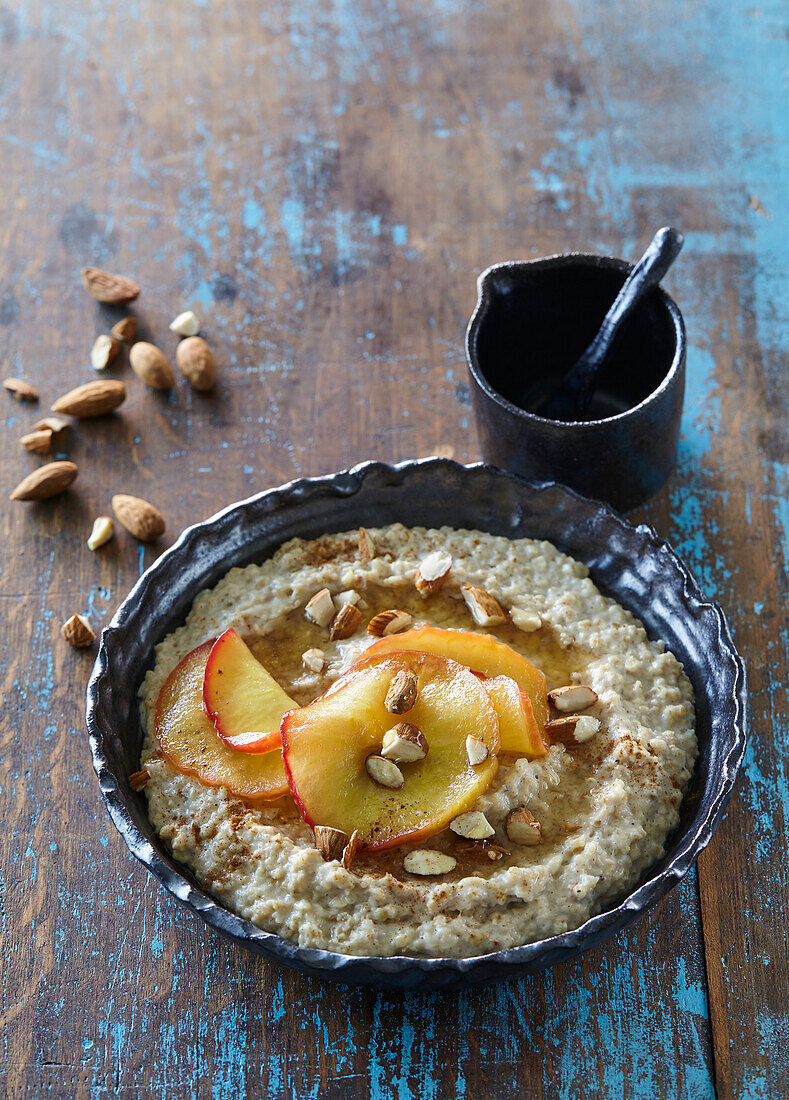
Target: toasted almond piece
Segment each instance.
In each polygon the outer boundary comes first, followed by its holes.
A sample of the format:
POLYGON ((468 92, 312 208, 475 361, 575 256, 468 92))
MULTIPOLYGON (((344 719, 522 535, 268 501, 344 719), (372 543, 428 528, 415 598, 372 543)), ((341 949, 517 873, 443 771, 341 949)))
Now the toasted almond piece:
POLYGON ((111 336, 102 334, 97 337, 90 351, 90 361, 93 368, 99 370, 106 369, 109 364, 113 361, 120 351, 120 344, 118 340, 111 336))
POLYGON ((467 757, 470 765, 474 766, 482 763, 488 758, 489 752, 487 745, 481 740, 473 736, 469 735, 466 739, 466 747, 467 757))
POLYGON ((380 786, 390 789, 398 789, 403 787, 405 781, 402 773, 395 763, 380 755, 372 754, 366 758, 365 765, 366 770, 371 779, 380 786))
POLYGON ((551 690, 548 694, 548 698, 555 708, 562 713, 575 713, 586 710, 598 701, 598 695, 592 688, 586 685, 569 685, 551 690))
POLYGON ((461 837, 474 840, 482 840, 494 835, 495 831, 481 811, 470 811, 460 815, 451 821, 449 827, 452 832, 461 837))
POLYGON ((51 448, 53 433, 49 428, 36 430, 21 437, 21 444, 27 450, 39 454, 48 454, 51 448))
POLYGON ((134 773, 129 776, 129 783, 132 791, 137 792, 143 789, 147 784, 150 779, 150 775, 147 770, 143 769, 134 773))
POLYGON ((334 617, 336 612, 335 606, 329 588, 323 588, 313 595, 304 608, 306 616, 317 625, 321 627, 327 627, 334 617))
POLYGON ((505 826, 508 837, 513 843, 523 846, 533 846, 541 843, 541 825, 526 807, 521 806, 512 810, 507 816, 505 826))
POLYGON ((360 561, 367 562, 371 560, 375 557, 375 547, 372 539, 365 527, 360 527, 358 534, 358 548, 360 561))
POLYGON ((483 841, 470 844, 457 846, 458 853, 468 860, 485 865, 495 862, 511 855, 510 851, 498 845, 483 841))
POLYGON ((422 732, 410 723, 402 722, 385 733, 382 740, 381 756, 398 764, 412 763, 423 759, 427 756, 429 749, 427 741, 422 732))
POLYGON ((94 551, 104 545, 113 537, 114 531, 114 525, 112 519, 107 516, 99 516, 94 521, 91 533, 87 540, 87 544, 90 550, 94 551))
POLYGON ((410 626, 413 620, 411 615, 405 612, 394 609, 390 609, 382 612, 373 617, 369 622, 367 628, 369 634, 378 637, 386 636, 404 631, 410 626))
POLYGON ((361 598, 357 592, 353 590, 347 590, 338 594, 335 598, 338 605, 349 604, 356 606, 361 606, 361 598))
POLYGON ((574 733, 575 740, 582 743, 589 740, 596 735, 600 728, 600 723, 598 719, 589 715, 580 715, 577 720, 574 733))
POLYGON ((192 337, 198 334, 200 330, 200 321, 192 310, 187 310, 176 316, 169 326, 169 330, 183 337, 192 337))
POLYGON ((71 461, 55 461, 42 466, 30 473, 13 491, 10 499, 16 501, 37 501, 50 498, 61 493, 70 486, 77 476, 79 468, 71 461))
POLYGON ((351 636, 357 629, 363 620, 363 614, 357 607, 349 603, 343 603, 332 623, 330 630, 330 640, 342 640, 351 636))
POLYGON ((420 564, 415 574, 414 581, 415 586, 421 595, 426 598, 439 590, 448 577, 452 564, 452 557, 444 551, 438 550, 429 554, 420 564))
POLYGON ((476 623, 483 627, 490 627, 503 624, 508 620, 506 614, 496 599, 483 589, 475 585, 464 583, 460 585, 462 595, 476 623))
POLYGON ((94 267, 84 267, 81 273, 81 278, 84 286, 95 299, 106 304, 122 304, 135 300, 139 295, 141 291, 139 284, 127 277, 110 273, 94 267))
POLYGON ((154 542, 164 533, 166 525, 163 516, 156 507, 141 498, 124 494, 117 494, 112 497, 111 505, 116 518, 126 530, 136 538, 144 542, 154 542))
POLYGON ((128 316, 118 321, 110 330, 110 335, 119 340, 130 344, 134 339, 136 335, 138 324, 137 318, 133 316, 128 316))
POLYGON ((567 715, 551 720, 545 724, 545 731, 549 736, 552 742, 557 742, 569 745, 578 745, 592 738, 600 729, 600 721, 592 716, 575 714, 567 715))
POLYGON ((302 653, 302 660, 304 665, 311 671, 319 674, 323 669, 325 662, 325 653, 320 649, 316 648, 312 648, 302 653))
POLYGON ((341 862, 344 869, 349 870, 355 859, 360 843, 358 830, 354 830, 343 852, 341 862))
POLYGON ((95 640, 95 634, 90 625, 89 621, 84 615, 74 614, 61 625, 61 636, 74 648, 84 648, 90 646, 95 640))
POLYGON ((526 610, 519 608, 512 608, 510 611, 510 619, 515 626, 522 631, 528 633, 534 632, 542 627, 542 618, 535 612, 526 610))
POLYGON ((326 861, 339 860, 350 839, 344 831, 325 826, 315 826, 313 830, 316 847, 326 861))
POLYGON ((131 348, 129 352, 129 361, 132 368, 145 384, 160 392, 167 392, 173 388, 175 381, 174 374, 164 353, 156 346, 146 341, 137 341, 131 348))
POLYGON ((384 706, 390 713, 400 715, 408 712, 414 706, 417 695, 417 679, 413 672, 402 668, 393 678, 387 691, 384 701, 384 706))
POLYGON ((14 395, 18 400, 28 402, 35 402, 39 400, 39 395, 36 389, 29 383, 23 380, 14 378, 8 378, 3 381, 4 388, 14 395))
POLYGON ((452 856, 434 849, 417 849, 410 852, 404 857, 403 864, 405 871, 413 875, 426 876, 442 875, 451 872, 457 865, 457 860, 452 856))
POLYGON ((54 416, 49 417, 45 417, 34 425, 32 430, 35 431, 49 430, 52 434, 54 443, 58 443, 58 437, 70 426, 68 421, 62 417, 54 416))
POLYGON ((216 378, 216 366, 213 354, 207 342, 199 336, 191 336, 180 343, 176 350, 176 364, 181 372, 193 388, 202 392, 210 390, 214 385, 216 378))
POLYGON ((54 412, 85 419, 98 417, 109 413, 122 404, 126 397, 126 388, 122 381, 111 379, 98 379, 70 391, 55 401, 51 407, 54 412))

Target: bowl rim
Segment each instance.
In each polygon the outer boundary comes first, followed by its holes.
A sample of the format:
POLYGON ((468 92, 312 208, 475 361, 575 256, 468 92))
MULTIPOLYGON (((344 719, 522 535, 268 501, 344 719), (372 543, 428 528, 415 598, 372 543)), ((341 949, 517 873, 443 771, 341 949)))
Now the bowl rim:
POLYGON ((481 272, 477 279, 477 301, 466 330, 465 343, 467 366, 476 383, 489 399, 505 411, 528 424, 552 426, 556 431, 565 434, 591 433, 600 425, 621 424, 638 415, 661 398, 681 373, 686 354, 686 331, 683 316, 676 303, 661 285, 654 289, 672 320, 675 339, 675 349, 671 364, 660 384, 639 403, 619 413, 607 417, 577 421, 565 421, 544 417, 516 405, 494 388, 479 365, 477 350, 479 330, 492 301, 491 281, 496 272, 504 271, 521 275, 530 269, 550 269, 565 265, 613 270, 628 275, 635 265, 620 258, 593 253, 569 252, 526 260, 512 260, 497 262, 481 272))
MULTIPOLYGON (((414 970, 444 986, 453 984, 494 963, 497 979, 548 966, 608 936, 663 898, 687 873, 710 840, 731 797, 746 747, 746 676, 744 663, 737 651, 720 605, 704 596, 690 570, 650 524, 631 524, 605 503, 591 499, 559 483, 529 481, 481 462, 463 465, 448 459, 436 457, 392 463, 366 461, 337 473, 294 479, 227 506, 208 518, 184 529, 176 541, 141 575, 102 632, 99 649, 86 692, 86 719, 93 765, 110 816, 132 854, 160 881, 167 891, 221 933, 237 943, 294 968, 354 984, 392 985, 386 980, 414 970), (668 555, 682 578, 683 595, 696 617, 710 612, 715 620, 720 654, 725 654, 734 670, 734 743, 721 762, 715 800, 696 828, 685 833, 682 845, 658 874, 649 875, 618 904, 591 917, 577 928, 530 943, 480 955, 461 957, 384 956, 350 955, 322 949, 299 947, 277 934, 263 930, 230 910, 190 880, 191 871, 174 861, 172 867, 138 829, 127 809, 123 787, 129 777, 116 775, 104 754, 100 713, 103 682, 108 675, 108 650, 139 602, 143 600, 158 574, 221 522, 259 502, 273 500, 278 509, 310 492, 349 496, 361 489, 366 479, 380 475, 403 480, 413 471, 444 468, 472 478, 479 473, 511 481, 521 490, 535 493, 560 492, 631 534, 637 534, 658 554, 668 555), (374 980, 358 977, 359 966, 374 974, 374 980)), ((151 641, 151 650, 162 638, 151 641)))

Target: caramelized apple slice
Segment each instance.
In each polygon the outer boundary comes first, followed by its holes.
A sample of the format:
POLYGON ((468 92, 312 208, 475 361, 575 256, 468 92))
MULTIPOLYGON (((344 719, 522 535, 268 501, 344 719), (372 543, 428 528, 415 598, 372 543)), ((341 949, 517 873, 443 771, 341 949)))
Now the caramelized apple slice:
POLYGON ((196 776, 201 782, 209 786, 225 787, 234 794, 249 800, 266 800, 278 798, 288 790, 281 752, 275 751, 255 755, 239 752, 229 747, 218 735, 203 707, 202 694, 206 664, 214 642, 209 641, 189 653, 172 672, 159 693, 155 711, 155 734, 163 755, 180 771, 196 776))
POLYGON ((497 773, 498 721, 494 707, 479 679, 457 663, 436 655, 404 651, 369 659, 364 668, 350 671, 325 694, 310 705, 285 715, 282 725, 283 754, 291 792, 307 824, 333 827, 349 834, 358 829, 362 846, 368 849, 380 849, 430 836, 446 828, 451 820, 467 810, 488 787, 497 773), (402 775, 402 785, 381 786, 373 778, 377 768, 367 769, 367 757, 380 757, 384 735, 398 720, 383 705, 389 686, 400 671, 412 672, 417 682, 416 700, 406 716, 428 742, 425 758, 397 765, 402 775), (465 742, 469 733, 483 741, 490 751, 485 761, 475 767, 469 763, 465 742))
POLYGON ((214 644, 207 661, 203 687, 203 702, 220 738, 233 749, 248 753, 266 752, 281 748, 280 725, 285 713, 298 705, 287 695, 257 659, 235 630, 231 628, 223 633, 214 644))
POLYGON ((545 755, 547 747, 543 740, 540 729, 535 719, 529 695, 519 687, 514 680, 506 676, 497 676, 482 680, 483 687, 489 695, 499 720, 500 736, 500 751, 526 756, 530 759, 545 755))
POLYGON ((360 667, 371 657, 396 650, 418 650, 444 656, 488 677, 507 676, 514 680, 529 696, 540 731, 548 719, 547 693, 544 674, 508 645, 487 634, 458 630, 443 629, 425 625, 399 634, 385 637, 369 647, 356 662, 356 667, 360 667))

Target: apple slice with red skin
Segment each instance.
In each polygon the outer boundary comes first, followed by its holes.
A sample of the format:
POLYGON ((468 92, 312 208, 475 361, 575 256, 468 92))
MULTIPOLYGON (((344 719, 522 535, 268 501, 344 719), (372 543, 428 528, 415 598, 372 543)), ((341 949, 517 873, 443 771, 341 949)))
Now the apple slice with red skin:
POLYGON ((215 642, 206 663, 203 691, 203 702, 219 736, 230 747, 242 752, 255 753, 271 751, 281 747, 280 726, 284 713, 298 706, 283 690, 256 658, 235 629, 229 628, 215 642))
POLYGON ((543 673, 507 644, 490 635, 471 631, 447 629, 426 625, 385 637, 369 646, 356 661, 354 667, 360 667, 369 659, 385 652, 405 650, 417 650, 447 657, 487 677, 507 676, 514 680, 529 696, 539 729, 543 730, 548 717, 547 689, 543 673))
POLYGON ((428 837, 442 831, 456 816, 468 810, 489 786, 498 771, 498 721, 494 707, 480 680, 464 667, 441 656, 418 652, 398 652, 369 659, 363 668, 350 671, 312 704, 286 714, 282 724, 283 755, 291 792, 306 822, 360 834, 361 846, 369 850, 387 848, 428 837), (399 718, 385 709, 384 698, 393 678, 402 670, 413 673, 417 681, 417 699, 405 718, 422 732, 429 748, 424 760, 400 765, 405 784, 396 791, 377 785, 366 771, 366 757, 380 753, 384 733, 398 723, 399 718), (490 754, 480 765, 470 765, 465 744, 468 734, 485 742, 490 754))
POLYGON ((521 755, 531 759, 543 756, 547 753, 548 747, 545 743, 534 715, 530 697, 512 678, 504 676, 481 679, 482 685, 488 693, 498 716, 500 731, 500 752, 521 755))
POLYGON ((179 771, 195 776, 207 786, 224 787, 237 796, 252 801, 271 800, 281 797, 288 789, 281 751, 252 754, 231 749, 218 735, 203 706, 203 685, 206 666, 214 641, 208 641, 185 656, 172 672, 161 689, 155 706, 155 735, 163 755, 179 771))

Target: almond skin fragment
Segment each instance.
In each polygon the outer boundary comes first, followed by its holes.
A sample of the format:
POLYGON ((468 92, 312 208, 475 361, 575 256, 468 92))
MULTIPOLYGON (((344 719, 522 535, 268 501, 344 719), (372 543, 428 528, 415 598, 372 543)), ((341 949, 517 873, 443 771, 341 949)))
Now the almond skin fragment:
POLYGON ((126 530, 136 538, 144 542, 154 542, 164 533, 166 525, 163 516, 152 504, 138 497, 122 494, 116 494, 112 499, 112 509, 116 518, 126 530))
POLYGON ((433 594, 440 589, 448 577, 452 564, 452 557, 448 553, 439 550, 431 553, 421 562, 415 574, 414 583, 419 593, 425 598, 433 594))
POLYGON ((373 541, 366 529, 360 526, 358 536, 358 547, 359 557, 361 561, 366 562, 370 561, 375 555, 375 549, 373 541))
POLYGON ((37 501, 47 499, 61 493, 70 486, 77 477, 78 471, 76 464, 68 461, 57 461, 41 466, 26 477, 13 491, 10 499, 16 501, 37 501))
POLYGON ((342 866, 345 870, 349 870, 356 856, 360 843, 358 830, 354 830, 343 852, 341 862, 342 866))
POLYGON ((313 831, 316 847, 326 861, 339 860, 350 839, 346 832, 325 826, 315 826, 313 831))
POLYGON ((430 876, 446 874, 455 869, 457 862, 453 856, 433 849, 417 849, 405 855, 403 863, 405 871, 411 874, 423 876, 430 876))
POLYGON ((129 780, 130 787, 132 791, 137 792, 143 789, 147 784, 150 778, 150 775, 147 770, 143 769, 130 775, 129 780))
POLYGON ((39 400, 39 395, 36 389, 30 384, 22 380, 14 378, 8 378, 3 381, 4 388, 14 395, 19 401, 34 402, 39 400))
POLYGON ((209 391, 214 385, 216 378, 216 367, 213 353, 205 340, 198 336, 190 336, 179 344, 176 350, 176 364, 181 372, 193 388, 201 392, 209 391))
POLYGON ((133 316, 129 316, 122 319, 112 326, 109 334, 116 339, 130 344, 134 339, 136 335, 138 325, 137 318, 133 316))
POLYGON ((541 825, 526 807, 521 806, 512 810, 507 816, 505 826, 508 837, 513 843, 523 846, 533 846, 541 843, 541 825))
POLYGON ((413 672, 401 668, 392 680, 385 696, 384 703, 386 710, 393 714, 401 715, 411 710, 416 702, 417 694, 417 680, 413 672))
POLYGON ((418 728, 407 722, 403 722, 385 732, 382 742, 381 756, 398 764, 411 763, 424 759, 427 755, 429 750, 427 740, 418 728))
POLYGON ((403 787, 405 781, 402 773, 395 763, 378 754, 372 754, 365 760, 365 767, 368 775, 377 785, 390 789, 399 789, 403 787))
POLYGON ((461 837, 474 840, 483 840, 494 835, 495 831, 488 821, 484 814, 478 811, 471 811, 460 815, 451 821, 449 827, 452 832, 461 837))
POLYGON ((84 419, 97 417, 108 414, 121 405, 126 397, 126 389, 123 382, 111 379, 99 379, 76 388, 56 400, 51 407, 53 412, 84 419))
POLYGON ((363 619, 362 613, 354 604, 344 603, 334 619, 330 631, 330 641, 341 640, 348 638, 357 630, 363 619))
POLYGON ((407 629, 412 623, 412 617, 409 613, 393 609, 382 612, 372 618, 368 624, 367 630, 370 635, 381 637, 401 632, 407 629))
POLYGON ((576 713, 587 709, 598 701, 598 695, 592 688, 585 685, 569 685, 551 690, 548 694, 548 699, 557 710, 563 713, 576 713))
POLYGON ((46 428, 32 431, 21 438, 21 443, 24 448, 32 453, 43 454, 49 454, 51 447, 53 434, 51 430, 46 428))
POLYGON ((84 648, 90 646, 95 640, 95 635, 87 618, 83 615, 73 614, 61 627, 61 635, 73 648, 84 648))
POLYGON ((327 587, 314 594, 305 606, 305 615, 317 625, 323 627, 327 627, 334 617, 336 609, 330 592, 327 587))
POLYGON ((490 627, 503 624, 508 620, 506 614, 496 599, 483 589, 475 585, 464 583, 460 585, 462 595, 476 623, 482 627, 490 627))
POLYGON ((120 350, 120 342, 113 337, 108 335, 100 335, 96 339, 91 349, 90 356, 91 366, 97 370, 101 370, 106 369, 111 362, 115 359, 120 350))
POLYGON ((167 392, 172 389, 175 383, 174 374, 166 357, 161 350, 154 345, 146 341, 137 341, 131 348, 129 354, 129 361, 133 370, 146 385, 160 392, 167 392))
POLYGON ((127 277, 110 273, 104 270, 93 267, 84 267, 81 273, 81 279, 84 286, 95 299, 106 304, 122 304, 135 300, 139 295, 141 291, 139 284, 127 277))

